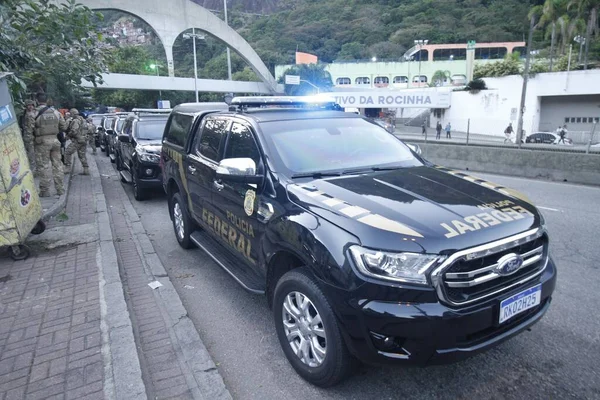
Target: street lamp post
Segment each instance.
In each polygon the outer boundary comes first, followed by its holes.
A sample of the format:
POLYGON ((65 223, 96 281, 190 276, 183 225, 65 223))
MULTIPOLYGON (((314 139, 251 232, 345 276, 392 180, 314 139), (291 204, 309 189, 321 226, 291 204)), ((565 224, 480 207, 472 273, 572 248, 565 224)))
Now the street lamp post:
POLYGON ((422 56, 421 51, 423 46, 428 44, 428 40, 416 40, 414 41, 415 45, 419 46, 419 78, 418 76, 419 83, 419 87, 421 87, 422 78, 421 77, 421 64, 422 56))
POLYGON ((579 53, 578 62, 580 64, 582 63, 583 47, 584 46, 586 41, 585 37, 579 35, 574 38, 574 41, 580 44, 580 49, 579 53))
POLYGON ((198 76, 197 71, 197 62, 196 43, 196 39, 204 40, 205 36, 200 34, 196 34, 195 32, 195 28, 192 28, 192 34, 186 33, 182 37, 186 39, 192 38, 193 40, 193 47, 194 69, 194 74, 195 94, 195 98, 196 102, 199 102, 199 97, 197 83, 198 76))
MULTIPOLYGON (((229 80, 233 80, 232 79, 231 60, 230 49, 228 45, 226 50, 227 52, 228 78, 229 80)), ((224 4, 224 17, 226 25, 228 25, 227 3, 227 0, 223 0, 224 4)))
POLYGON ((316 89, 318 95, 319 93, 320 95, 320 91, 319 87, 310 82, 306 80, 300 79, 300 81, 308 84, 314 88, 316 89))
MULTIPOLYGON (((156 64, 152 64, 151 63, 150 68, 155 70, 156 72, 156 76, 159 77, 159 71, 160 65, 156 64)), ((162 100, 162 92, 160 88, 159 91, 159 100, 162 100)))

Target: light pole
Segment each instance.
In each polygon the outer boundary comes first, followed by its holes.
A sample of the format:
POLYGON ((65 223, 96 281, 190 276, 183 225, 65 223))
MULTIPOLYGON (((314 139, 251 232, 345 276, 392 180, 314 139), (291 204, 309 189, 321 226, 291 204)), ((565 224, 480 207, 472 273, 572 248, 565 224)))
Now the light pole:
POLYGON ((300 82, 303 82, 308 84, 317 90, 317 94, 320 94, 320 90, 319 87, 310 82, 306 80, 300 79, 300 82))
POLYGON ((196 102, 199 102, 199 99, 197 83, 198 76, 197 71, 197 64, 196 43, 196 39, 204 40, 205 36, 200 34, 196 34, 195 32, 195 28, 192 28, 192 34, 186 33, 183 36, 184 40, 185 39, 193 38, 193 47, 194 69, 194 74, 195 94, 195 98, 196 102))
MULTIPOLYGON (((155 70, 156 72, 156 76, 159 77, 159 71, 160 65, 156 64, 152 64, 151 63, 150 68, 155 70)), ((162 100, 162 92, 159 88, 159 100, 162 100)))
MULTIPOLYGON (((230 49, 228 45, 226 50, 227 52, 228 78, 230 80, 232 80, 231 62, 230 49)), ((227 0, 223 0, 224 4, 224 17, 226 25, 228 25, 227 3, 227 0)))
POLYGON ((586 41, 585 37, 579 35, 574 38, 574 41, 580 44, 580 48, 578 62, 580 65, 582 61, 583 50, 583 46, 584 46, 586 41))
POLYGON ((419 46, 419 87, 421 87, 422 78, 421 77, 421 62, 422 56, 421 51, 423 46, 428 44, 428 40, 414 40, 415 45, 419 46))

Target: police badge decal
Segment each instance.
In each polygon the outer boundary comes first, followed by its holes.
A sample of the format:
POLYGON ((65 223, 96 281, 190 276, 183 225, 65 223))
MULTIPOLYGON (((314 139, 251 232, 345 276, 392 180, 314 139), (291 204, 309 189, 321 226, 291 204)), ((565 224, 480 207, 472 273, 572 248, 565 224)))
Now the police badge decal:
POLYGON ((250 189, 246 191, 244 202, 244 210, 247 215, 250 216, 253 214, 255 197, 256 197, 255 191, 250 189))

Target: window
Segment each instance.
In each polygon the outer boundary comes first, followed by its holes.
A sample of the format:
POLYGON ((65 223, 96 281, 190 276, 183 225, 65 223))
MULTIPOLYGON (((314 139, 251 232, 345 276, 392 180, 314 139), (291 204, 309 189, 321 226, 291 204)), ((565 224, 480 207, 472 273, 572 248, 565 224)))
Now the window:
POLYGON ((179 114, 173 114, 170 119, 167 126, 165 140, 175 145, 183 147, 186 143, 189 130, 191 126, 193 120, 192 116, 179 114))
POLYGON ((345 77, 341 77, 336 79, 336 85, 350 85, 351 83, 351 82, 350 78, 345 77))
POLYGON ((433 51, 433 57, 434 61, 443 61, 462 60, 466 60, 466 48, 455 48, 453 49, 437 49, 433 51))
POLYGON ((419 83, 419 82, 423 83, 427 83, 428 79, 427 76, 423 75, 418 76, 418 75, 413 77, 413 83, 419 83))
POLYGON ((598 117, 596 117, 594 121, 595 123, 599 123, 600 122, 600 118, 598 117))
POLYGON ((512 52, 514 54, 518 52, 521 58, 525 58, 526 53, 527 49, 526 47, 515 47, 512 52))
POLYGON ((564 121, 565 123, 569 123, 570 122, 570 118, 569 117, 565 117, 564 121))
POLYGON ((136 124, 136 138, 140 140, 158 140, 162 138, 164 133, 167 120, 159 118, 154 118, 140 121, 136 124))
POLYGON ((404 76, 395 76, 393 79, 393 83, 395 84, 400 83, 408 83, 408 77, 404 76))
POLYGON ((452 75, 451 80, 453 85, 457 85, 458 86, 463 85, 467 83, 467 79, 466 75, 458 74, 454 74, 456 75, 452 75))
POLYGON ((581 123, 581 118, 579 117, 576 118, 576 123, 581 123))
POLYGON ((582 123, 587 123, 587 117, 583 117, 582 119, 582 123))
POLYGON ((200 142, 197 149, 200 154, 209 159, 215 161, 219 161, 219 157, 222 141, 227 132, 228 120, 220 119, 208 119, 205 124, 201 132, 200 142))
POLYGON ((370 78, 368 77, 359 77, 355 79, 355 84, 358 85, 370 85, 370 78))
POLYGON ((379 76, 375 78, 374 83, 375 85, 386 86, 389 84, 389 77, 379 76))
POLYGON ((576 119, 575 117, 571 117, 570 119, 570 123, 575 123, 576 119))
POLYGON ((503 59, 507 53, 507 49, 504 47, 492 47, 488 48, 475 48, 475 59, 503 59))
POLYGON ((251 158, 256 164, 258 168, 260 161, 260 153, 253 136, 252 132, 248 126, 235 122, 234 122, 231 128, 231 132, 228 139, 226 148, 224 158, 251 158))

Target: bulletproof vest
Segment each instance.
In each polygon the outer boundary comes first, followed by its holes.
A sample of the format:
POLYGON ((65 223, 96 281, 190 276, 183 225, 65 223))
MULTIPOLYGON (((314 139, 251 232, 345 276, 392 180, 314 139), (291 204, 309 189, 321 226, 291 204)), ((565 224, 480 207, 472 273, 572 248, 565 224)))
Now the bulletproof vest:
POLYGON ((85 133, 85 121, 80 115, 72 117, 67 123, 68 127, 68 131, 67 133, 72 137, 80 137, 84 135, 85 133))
POLYGON ((51 107, 45 110, 42 114, 38 116, 39 112, 47 106, 40 106, 36 111, 36 118, 35 122, 36 130, 36 136, 56 136, 59 132, 60 113, 51 107))

